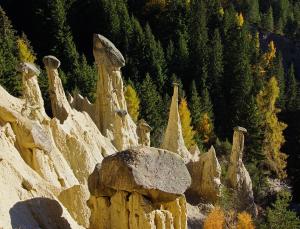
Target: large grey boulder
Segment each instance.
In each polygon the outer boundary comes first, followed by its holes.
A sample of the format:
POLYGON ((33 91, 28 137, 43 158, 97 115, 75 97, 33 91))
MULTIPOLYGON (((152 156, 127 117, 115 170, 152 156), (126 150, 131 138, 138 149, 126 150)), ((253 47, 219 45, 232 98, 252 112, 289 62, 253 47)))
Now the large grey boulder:
POLYGON ((130 150, 123 151, 107 157, 103 160, 101 166, 97 165, 95 170, 89 179, 89 188, 92 195, 99 196, 109 196, 117 191, 137 192, 148 197, 153 201, 170 201, 175 199, 184 193, 191 183, 191 177, 182 159, 178 154, 165 150, 148 147, 138 147, 130 150))

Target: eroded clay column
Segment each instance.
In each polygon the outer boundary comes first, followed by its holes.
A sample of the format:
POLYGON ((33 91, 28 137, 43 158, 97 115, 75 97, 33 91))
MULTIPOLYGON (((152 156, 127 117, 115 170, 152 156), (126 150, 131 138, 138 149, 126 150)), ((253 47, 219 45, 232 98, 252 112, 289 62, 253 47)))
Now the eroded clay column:
POLYGON ((94 115, 94 121, 103 135, 111 139, 114 145, 119 151, 127 149, 131 146, 138 145, 138 138, 136 132, 136 126, 128 114, 126 103, 123 90, 123 83, 121 75, 121 67, 125 66, 125 61, 119 50, 106 38, 98 34, 94 34, 93 43, 93 52, 98 70, 98 77, 94 115))
POLYGON ((139 138, 139 144, 145 146, 150 146, 150 133, 152 129, 147 123, 144 119, 139 120, 139 121, 137 125, 137 134, 139 138))
POLYGON ((22 74, 23 94, 23 99, 25 99, 25 108, 23 111, 23 115, 25 115, 33 119, 38 119, 39 121, 43 121, 47 116, 44 109, 44 103, 41 92, 39 87, 38 80, 37 78, 40 73, 40 72, 34 64, 30 63, 21 63, 18 69, 21 73, 22 74))
POLYGON ((171 105, 169 115, 168 123, 166 131, 164 137, 163 142, 161 148, 166 149, 179 154, 184 160, 187 164, 190 158, 190 154, 185 145, 182 133, 182 129, 178 108, 178 84, 174 82, 174 88, 171 105))
POLYGON ((52 56, 45 56, 43 59, 44 64, 47 72, 49 83, 49 91, 53 116, 57 118, 62 123, 66 120, 71 110, 71 108, 66 98, 62 83, 60 77, 59 79, 58 69, 60 65, 60 62, 56 57, 52 56))
POLYGON ((241 127, 235 127, 234 130, 232 146, 232 150, 230 158, 230 163, 228 171, 228 181, 230 184, 232 188, 237 188, 238 182, 238 175, 237 177, 238 170, 242 163, 243 163, 242 160, 244 148, 244 134, 248 132, 245 128, 241 127))

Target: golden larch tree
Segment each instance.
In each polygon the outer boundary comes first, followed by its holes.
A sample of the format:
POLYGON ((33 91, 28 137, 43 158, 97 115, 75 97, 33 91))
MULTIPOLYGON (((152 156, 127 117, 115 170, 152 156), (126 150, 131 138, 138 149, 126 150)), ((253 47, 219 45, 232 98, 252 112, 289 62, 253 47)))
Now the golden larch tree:
POLYGON ((127 85, 126 89, 125 90, 125 97, 127 105, 128 111, 128 112, 134 121, 135 122, 137 122, 139 114, 140 99, 139 98, 136 91, 131 85, 127 85))
POLYGON ((201 141, 205 142, 203 143, 208 143, 211 139, 213 135, 213 124, 212 120, 207 112, 203 112, 205 113, 202 113, 196 127, 197 133, 199 134, 201 141))
POLYGON ((277 115, 281 111, 276 108, 276 102, 279 96, 279 90, 278 83, 275 77, 271 77, 268 81, 264 87, 260 92, 257 97, 257 101, 258 107, 263 119, 264 140, 263 145, 263 151, 266 157, 266 163, 269 168, 280 178, 285 178, 287 174, 285 170, 286 164, 287 155, 281 152, 281 148, 285 141, 283 131, 287 126, 286 124, 279 121, 277 115))
POLYGON ((179 105, 179 113, 182 127, 182 131, 185 144, 188 149, 192 146, 195 145, 194 137, 195 135, 195 131, 194 131, 191 123, 192 123, 191 115, 190 111, 188 107, 187 100, 184 98, 182 98, 179 105))
POLYGON ((215 207, 212 211, 207 217, 204 222, 204 229, 223 229, 223 227, 225 220, 225 216, 223 210, 219 207, 215 207))
POLYGON ((243 213, 239 213, 238 216, 237 229, 255 229, 255 227, 252 220, 251 215, 245 212, 241 212, 243 213))
POLYGON ((238 26, 238 27, 242 27, 244 23, 244 18, 242 13, 237 13, 236 16, 236 22, 238 26))
POLYGON ((36 61, 36 56, 34 55, 30 49, 30 48, 26 41, 22 38, 18 38, 17 40, 17 44, 19 53, 19 59, 24 62, 34 63, 35 59, 36 61))

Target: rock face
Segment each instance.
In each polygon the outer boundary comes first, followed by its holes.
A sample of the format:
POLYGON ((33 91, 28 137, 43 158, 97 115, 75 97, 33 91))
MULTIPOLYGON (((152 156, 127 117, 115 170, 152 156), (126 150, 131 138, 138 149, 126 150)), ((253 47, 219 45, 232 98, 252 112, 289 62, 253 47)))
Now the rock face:
POLYGON ((1 152, 4 156, 0 162, 0 176, 6 178, 0 181, 2 191, 1 195, 7 198, 0 198, 0 211, 8 212, 0 216, 0 227, 9 228, 38 228, 40 224, 45 228, 51 228, 56 227, 56 221, 63 226, 65 220, 70 226, 62 228, 80 228, 79 224, 87 228, 89 224, 90 211, 86 204, 89 197, 89 193, 87 185, 87 178, 92 172, 96 164, 101 162, 105 156, 115 153, 116 149, 108 138, 104 137, 88 114, 84 112, 79 112, 71 108, 66 98, 57 69, 60 64, 59 60, 52 56, 46 56, 44 60, 49 80, 50 95, 54 118, 47 117, 44 107, 44 103, 38 83, 37 78, 39 71, 34 64, 22 63, 18 68, 22 75, 23 93, 22 98, 16 98, 11 95, 0 86, 0 126, 3 131, 1 152), (39 203, 45 203, 40 205, 46 209, 38 209, 39 203), (54 221, 48 220, 44 217, 52 217, 54 221), (53 208, 47 209, 48 202, 53 208), (15 161, 10 159, 13 153, 15 161), (13 216, 9 212, 13 207, 13 216), (2 162, 10 160, 10 164, 2 162), (35 183, 40 183, 36 188, 35 183), (11 182, 17 183, 12 186, 11 182), (19 170, 20 166, 24 171, 19 170))
POLYGON ((240 209, 250 211, 255 217, 257 214, 257 210, 254 201, 252 186, 252 182, 248 172, 245 167, 242 161, 243 154, 244 148, 244 133, 248 133, 246 129, 241 127, 235 127, 234 130, 232 150, 230 160, 230 164, 228 169, 228 173, 227 180, 230 187, 234 189, 237 193, 238 199, 240 200, 239 207, 240 209))
POLYGON ((221 167, 217 159, 215 150, 212 146, 211 149, 207 153, 201 154, 199 159, 195 161, 191 161, 186 165, 191 175, 192 179, 192 183, 191 187, 187 191, 186 195, 194 201, 199 200, 215 203, 220 196, 221 186, 220 176, 221 178, 221 167))
POLYGON ((174 89, 170 110, 168 123, 161 148, 177 153, 184 159, 185 163, 189 161, 191 156, 188 150, 185 145, 182 133, 182 130, 180 118, 178 110, 178 85, 174 83, 174 89))
POLYGON ((125 66, 125 61, 119 50, 106 38, 98 34, 94 34, 93 43, 94 43, 93 52, 98 70, 98 78, 95 104, 93 105, 87 100, 77 95, 74 98, 70 97, 69 101, 73 107, 80 111, 86 111, 92 118, 103 135, 111 140, 113 144, 119 151, 127 149, 133 146, 137 146, 139 143, 136 131, 137 129, 136 125, 128 113, 126 102, 123 91, 123 81, 121 75, 121 67, 125 66))
POLYGON ((182 159, 174 153, 168 151, 147 147, 140 147, 135 149, 124 151, 108 157, 104 159, 101 166, 97 165, 93 173, 89 179, 89 188, 91 196, 88 202, 92 212, 90 220, 90 229, 111 228, 154 228, 187 228, 186 202, 184 196, 182 195, 191 182, 190 177, 182 159))

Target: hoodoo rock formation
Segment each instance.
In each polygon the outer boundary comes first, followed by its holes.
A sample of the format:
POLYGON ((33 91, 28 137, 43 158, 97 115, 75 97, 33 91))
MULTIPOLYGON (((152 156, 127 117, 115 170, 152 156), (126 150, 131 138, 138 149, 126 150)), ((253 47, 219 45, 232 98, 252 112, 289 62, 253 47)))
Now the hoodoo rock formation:
POLYGON ((238 207, 243 210, 247 210, 255 216, 257 215, 257 211, 256 206, 254 202, 254 198, 253 194, 252 183, 250 176, 242 160, 244 148, 244 134, 248 132, 245 128, 241 127, 235 127, 234 130, 232 150, 230 158, 230 166, 229 164, 227 179, 230 187, 234 189, 237 193, 237 196, 240 202, 238 207))
POLYGON ((71 105, 80 111, 87 111, 92 118, 103 135, 110 139, 116 148, 116 149, 120 151, 139 144, 138 142, 137 129, 136 125, 128 113, 126 102, 123 91, 123 81, 121 75, 121 67, 125 66, 125 61, 119 50, 106 38, 98 34, 94 34, 93 43, 93 52, 98 70, 98 78, 95 104, 90 104, 90 102, 77 95, 74 98, 70 97, 71 105))
POLYGON ((186 147, 184 141, 182 133, 182 129, 178 108, 178 84, 174 83, 174 88, 171 105, 169 114, 169 118, 163 141, 161 148, 177 153, 182 157, 186 164, 190 159, 191 157, 190 153, 186 147))
MULTIPOLYGON (((77 93, 67 99, 58 71, 61 62, 54 56, 46 56, 43 60, 47 72, 53 119, 45 113, 44 103, 38 83, 39 70, 33 63, 22 63, 17 67, 22 76, 23 93, 21 98, 14 97, 0 85, 0 228, 8 229, 15 228, 36 228, 51 229, 56 228, 125 229, 156 228, 183 229, 187 228, 187 206, 192 210, 192 224, 196 225, 194 221, 203 218, 198 207, 187 205, 184 194, 188 188, 187 194, 206 202, 215 202, 219 196, 221 170, 213 146, 207 153, 201 154, 197 146, 191 150, 192 154, 185 147, 178 110, 178 87, 175 83, 167 128, 161 149, 150 148, 150 135, 151 127, 142 119, 136 125, 128 113, 123 91, 123 83, 120 70, 125 64, 123 56, 111 42, 101 35, 94 35, 94 55, 98 70, 96 101, 94 105, 77 93)), ((235 128, 233 146, 228 175, 229 184, 240 195, 240 199, 244 201, 240 209, 255 211, 251 180, 242 160, 244 137, 242 128, 235 128)))
POLYGON ((103 160, 102 165, 98 165, 89 179, 89 188, 92 196, 88 202, 92 212, 91 221, 91 229, 114 228, 154 228, 169 228, 182 229, 187 227, 186 202, 183 193, 191 183, 191 179, 183 160, 177 155, 171 152, 165 150, 147 147, 139 147, 134 149, 121 152, 111 156, 107 157, 103 160))

